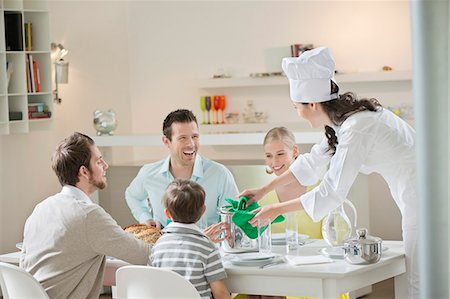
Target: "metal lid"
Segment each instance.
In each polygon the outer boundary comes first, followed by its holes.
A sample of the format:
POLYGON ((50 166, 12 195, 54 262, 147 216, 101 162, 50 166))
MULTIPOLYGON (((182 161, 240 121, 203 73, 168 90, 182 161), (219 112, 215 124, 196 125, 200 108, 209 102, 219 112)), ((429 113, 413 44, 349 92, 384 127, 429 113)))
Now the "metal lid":
POLYGON ((346 246, 350 246, 351 247, 356 246, 359 244, 367 244, 367 245, 380 243, 383 240, 380 238, 368 235, 368 231, 366 228, 356 229, 357 237, 355 238, 351 238, 344 241, 344 245, 346 246))

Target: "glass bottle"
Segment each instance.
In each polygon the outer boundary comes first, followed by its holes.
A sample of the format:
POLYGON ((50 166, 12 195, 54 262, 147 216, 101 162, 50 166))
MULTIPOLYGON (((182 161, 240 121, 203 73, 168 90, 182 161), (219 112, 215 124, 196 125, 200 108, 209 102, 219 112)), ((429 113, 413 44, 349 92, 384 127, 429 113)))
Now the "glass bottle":
POLYGON ((343 241, 351 236, 352 232, 352 225, 348 217, 345 212, 344 207, 344 203, 349 205, 353 211, 355 216, 354 219, 354 227, 356 227, 357 219, 357 214, 356 209, 352 202, 346 199, 343 204, 338 207, 334 210, 330 212, 324 219, 322 223, 322 234, 325 241, 331 246, 339 246, 343 245, 343 241))

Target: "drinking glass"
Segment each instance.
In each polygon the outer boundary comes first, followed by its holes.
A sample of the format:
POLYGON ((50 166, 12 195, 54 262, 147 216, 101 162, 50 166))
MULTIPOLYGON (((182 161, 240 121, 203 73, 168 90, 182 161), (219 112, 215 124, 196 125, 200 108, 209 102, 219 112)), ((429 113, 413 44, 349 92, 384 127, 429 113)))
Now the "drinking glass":
POLYGON ((203 232, 208 226, 208 222, 206 213, 204 213, 197 223, 197 225, 203 232))
POLYGON ((297 212, 286 213, 285 231, 287 251, 295 250, 298 248, 298 244, 299 240, 298 235, 298 221, 297 212))
POLYGON ((215 112, 214 121, 215 124, 219 124, 220 123, 219 118, 220 102, 220 97, 218 96, 214 96, 214 99, 213 104, 215 112))
POLYGON ((271 243, 272 245, 271 236, 271 223, 270 219, 258 219, 258 238, 259 252, 262 253, 271 253, 271 243))
POLYGON ((205 109, 206 107, 208 121, 207 124, 211 124, 210 119, 211 102, 211 98, 210 96, 206 96, 205 99, 205 109))
POLYGON ((206 103, 205 96, 202 96, 200 99, 200 108, 203 114, 202 115, 202 124, 206 124, 206 103))
POLYGON ((226 107, 226 100, 225 96, 220 96, 219 101, 221 113, 222 120, 221 123, 223 124, 225 123, 225 119, 224 110, 226 107))

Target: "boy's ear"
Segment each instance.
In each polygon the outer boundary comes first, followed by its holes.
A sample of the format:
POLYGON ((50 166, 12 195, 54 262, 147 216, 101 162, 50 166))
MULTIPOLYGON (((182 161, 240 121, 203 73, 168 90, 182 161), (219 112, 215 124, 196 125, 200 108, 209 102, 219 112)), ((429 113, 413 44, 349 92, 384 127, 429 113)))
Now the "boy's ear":
POLYGON ((206 205, 204 205, 203 207, 202 216, 206 211, 206 205))
POLYGON ((167 218, 171 220, 172 222, 173 220, 173 219, 168 209, 166 208, 165 207, 164 212, 167 218))

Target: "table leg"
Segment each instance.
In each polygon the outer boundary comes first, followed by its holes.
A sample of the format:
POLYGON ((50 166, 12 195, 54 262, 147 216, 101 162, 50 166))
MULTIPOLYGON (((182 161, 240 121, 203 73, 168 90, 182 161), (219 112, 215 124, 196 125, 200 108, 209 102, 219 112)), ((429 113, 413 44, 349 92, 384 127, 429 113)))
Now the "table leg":
POLYGON ((407 298, 407 292, 408 286, 406 276, 406 274, 404 273, 400 275, 394 277, 394 281, 395 297, 397 299, 403 299, 407 298))
POLYGON ((322 296, 318 296, 319 299, 340 299, 340 293, 338 290, 337 285, 337 281, 335 280, 324 280, 322 286, 322 296))

